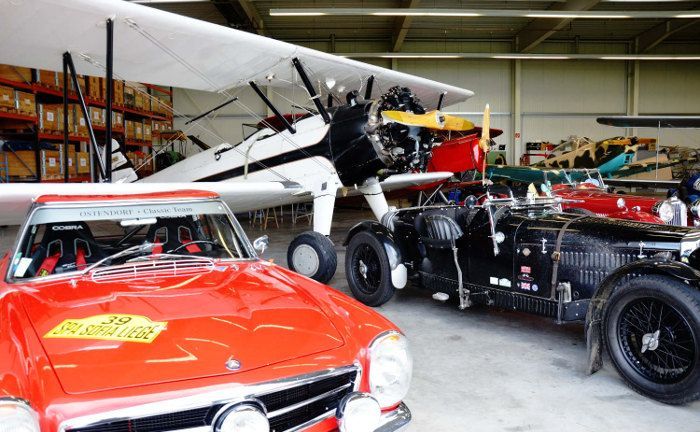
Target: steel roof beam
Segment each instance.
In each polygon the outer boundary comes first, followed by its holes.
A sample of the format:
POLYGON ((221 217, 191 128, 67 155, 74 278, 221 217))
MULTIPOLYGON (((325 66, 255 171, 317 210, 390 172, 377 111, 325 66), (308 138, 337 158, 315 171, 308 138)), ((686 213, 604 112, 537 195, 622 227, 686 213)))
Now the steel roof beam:
MULTIPOLYGON (((413 18, 410 16, 405 16, 401 17, 397 17, 393 36, 392 49, 393 52, 397 52, 400 51, 412 23, 413 18)), ((417 7, 420 1, 421 0, 404 0, 404 7, 411 9, 417 7)))
MULTIPOLYGON (((521 52, 528 52, 532 50, 545 40, 569 24, 573 20, 570 18, 536 18, 519 31, 516 36, 516 49, 521 52)), ((589 10, 598 4, 601 0, 570 0, 565 3, 556 3, 548 10, 565 12, 584 11, 589 10)))
POLYGON ((645 53, 656 47, 673 34, 679 32, 699 23, 700 23, 700 19, 695 19, 690 21, 686 20, 669 20, 657 25, 646 31, 636 36, 635 41, 637 53, 645 53))

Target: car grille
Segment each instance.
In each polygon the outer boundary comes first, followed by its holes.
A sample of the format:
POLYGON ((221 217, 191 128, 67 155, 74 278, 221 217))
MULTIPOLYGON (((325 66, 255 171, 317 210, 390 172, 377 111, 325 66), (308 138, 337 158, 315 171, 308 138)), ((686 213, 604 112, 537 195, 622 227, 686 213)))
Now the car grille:
POLYGON ((671 225, 682 226, 687 226, 687 207, 683 201, 676 199, 672 199, 668 201, 672 205, 674 212, 674 216, 672 220, 667 224, 671 225))
MULTIPOLYGON (((270 422, 270 431, 275 432, 288 431, 332 415, 343 397, 354 390, 359 371, 355 369, 349 372, 323 377, 306 384, 289 387, 269 393, 251 396, 264 405, 270 422)), ((186 430, 212 431, 212 423, 218 412, 229 403, 223 402, 207 406, 181 411, 129 419, 122 418, 111 421, 98 421, 86 426, 64 429, 68 432, 162 432, 186 430)))

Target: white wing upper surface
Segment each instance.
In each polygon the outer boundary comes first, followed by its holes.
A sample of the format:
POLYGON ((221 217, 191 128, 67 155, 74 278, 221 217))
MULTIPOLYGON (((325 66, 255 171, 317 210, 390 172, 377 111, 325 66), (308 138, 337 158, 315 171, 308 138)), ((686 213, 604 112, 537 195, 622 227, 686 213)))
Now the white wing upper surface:
POLYGON ((316 83, 336 82, 331 90, 337 94, 361 88, 367 77, 375 75, 375 89, 399 85, 411 88, 428 108, 436 106, 440 93, 446 92, 445 106, 463 101, 474 95, 471 91, 411 75, 375 66, 218 25, 119 0, 0 0, 0 63, 62 71, 62 55, 66 50, 72 52, 78 73, 103 77, 106 51, 105 20, 111 16, 114 21, 114 74, 126 80, 209 91, 220 91, 244 85, 255 80, 258 84, 285 87, 295 80, 291 59, 298 57, 316 83), (272 82, 266 79, 273 74, 272 82))
POLYGON ((203 190, 218 193, 234 212, 244 212, 257 209, 278 206, 297 201, 295 196, 305 191, 297 184, 287 184, 279 182, 202 182, 198 183, 130 183, 126 189, 124 184, 112 183, 0 183, 0 225, 11 225, 20 224, 25 218, 32 202, 40 195, 118 195, 172 191, 179 190, 203 190))

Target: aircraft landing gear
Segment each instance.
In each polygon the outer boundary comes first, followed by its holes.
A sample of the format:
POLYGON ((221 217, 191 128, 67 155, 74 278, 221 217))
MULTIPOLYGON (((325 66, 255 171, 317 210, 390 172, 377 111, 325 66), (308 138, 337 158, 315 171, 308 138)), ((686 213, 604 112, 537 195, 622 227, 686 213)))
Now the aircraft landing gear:
POLYGON ((314 231, 306 231, 293 239, 289 246, 287 254, 288 265, 290 269, 322 283, 326 283, 332 278, 335 273, 337 265, 337 255, 332 241, 326 236, 314 231))

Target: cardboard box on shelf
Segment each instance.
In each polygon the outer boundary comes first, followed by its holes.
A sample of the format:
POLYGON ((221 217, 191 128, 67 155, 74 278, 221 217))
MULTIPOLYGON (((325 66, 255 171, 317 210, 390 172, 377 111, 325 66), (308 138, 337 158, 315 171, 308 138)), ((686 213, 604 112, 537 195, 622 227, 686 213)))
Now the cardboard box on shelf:
POLYGON ((125 123, 125 135, 127 139, 135 139, 135 122, 128 120, 127 120, 123 123, 125 123))
POLYGON ((101 78, 92 76, 88 77, 88 93, 89 97, 98 100, 102 100, 101 83, 101 78))
POLYGON ((139 92, 135 92, 135 96, 134 98, 135 102, 134 103, 134 107, 138 109, 143 109, 143 95, 139 92))
POLYGON ((62 152, 55 150, 42 150, 41 153, 42 179, 58 179, 63 178, 63 165, 62 152))
POLYGON ((54 89, 59 89, 58 76, 57 72, 38 69, 37 72, 37 77, 36 81, 43 86, 54 89))
MULTIPOLYGON (((113 79, 113 96, 112 94, 113 105, 124 106, 124 81, 120 80, 113 79)), ((101 99, 106 101, 106 81, 104 78, 100 78, 101 99)))
POLYGON ((76 152, 76 159, 77 173, 81 175, 90 173, 89 154, 88 152, 81 152, 76 152))
POLYGON ((16 109, 16 105, 15 92, 14 88, 5 86, 0 86, 0 110, 5 111, 13 111, 16 109))
POLYGON ((39 128, 42 132, 49 133, 55 132, 63 130, 63 123, 62 116, 63 106, 58 104, 38 104, 39 118, 39 128))
POLYGON ((105 126, 106 124, 105 119, 105 115, 106 111, 104 108, 94 107, 89 107, 90 117, 93 126, 105 126))
POLYGON ((135 101, 136 93, 133 87, 125 86, 124 89, 124 105, 130 107, 134 107, 136 102, 135 101))
POLYGON ((34 94, 17 90, 15 94, 16 105, 18 110, 21 114, 32 116, 36 116, 36 109, 35 96, 34 94))
POLYGON ((144 140, 143 127, 143 123, 141 122, 134 122, 134 135, 135 139, 140 140, 144 140))
MULTIPOLYGON (((81 75, 78 75, 77 79, 82 93, 84 97, 87 96, 87 92, 86 81, 85 76, 81 75)), ((69 75, 69 90, 72 92, 77 93, 77 92, 72 79, 69 75)), ((63 88, 63 73, 58 73, 59 84, 59 88, 63 88)))
POLYGON ((19 150, 12 152, 4 152, 6 159, 7 157, 8 176, 20 178, 33 178, 37 177, 36 166, 36 153, 32 150, 19 150))
POLYGON ((62 167, 61 152, 53 150, 41 150, 41 159, 42 179, 59 179, 63 177, 62 167))
POLYGON ((7 80, 12 81, 28 84, 32 81, 32 73, 30 68, 19 67, 10 65, 0 64, 0 78, 7 80))
POLYGON ((143 129, 143 139, 146 141, 151 141, 152 139, 152 127, 150 123, 150 120, 144 120, 143 129))
POLYGON ((75 134, 79 136, 88 136, 87 122, 85 118, 82 110, 79 105, 73 105, 74 126, 75 134))
POLYGON ((121 130, 123 130, 125 126, 124 125, 124 121, 123 114, 120 112, 113 111, 112 114, 112 124, 113 128, 121 130))

